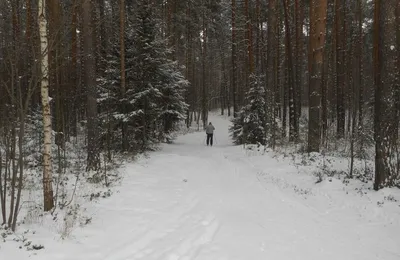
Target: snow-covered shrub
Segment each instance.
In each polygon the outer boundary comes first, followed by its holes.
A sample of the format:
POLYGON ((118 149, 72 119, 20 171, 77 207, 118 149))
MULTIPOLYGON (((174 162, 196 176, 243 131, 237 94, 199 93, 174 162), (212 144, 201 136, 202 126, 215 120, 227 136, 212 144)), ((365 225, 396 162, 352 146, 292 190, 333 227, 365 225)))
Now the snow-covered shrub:
POLYGON ((68 237, 76 226, 77 221, 79 214, 80 209, 80 205, 78 204, 74 204, 70 206, 69 206, 63 220, 63 225, 61 229, 59 231, 62 239, 64 239, 68 237))

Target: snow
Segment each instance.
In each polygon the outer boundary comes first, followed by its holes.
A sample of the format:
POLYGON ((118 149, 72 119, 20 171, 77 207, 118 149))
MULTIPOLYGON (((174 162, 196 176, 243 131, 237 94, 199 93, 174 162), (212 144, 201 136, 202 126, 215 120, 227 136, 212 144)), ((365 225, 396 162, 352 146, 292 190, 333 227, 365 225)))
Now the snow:
POLYGON ((214 115, 209 117, 215 127, 214 147, 205 147, 205 134, 201 131, 178 137, 172 144, 165 144, 161 149, 124 166, 121 172, 124 178, 111 197, 87 205, 86 211, 93 219, 88 225, 73 228, 69 237, 63 240, 50 226, 48 216, 44 218, 42 225, 22 226, 37 231, 29 234, 31 240, 46 247, 41 251, 29 251, 18 249, 14 241, 0 242, 0 259, 103 260, 193 260, 209 260, 322 259, 326 260, 349 259, 375 259, 400 260, 400 209, 399 205, 400 193, 398 189, 386 189, 376 192, 370 190, 371 184, 353 180, 346 182, 338 178, 326 178, 318 184, 310 166, 300 166, 288 158, 254 147, 232 146, 228 133, 229 119, 214 115))

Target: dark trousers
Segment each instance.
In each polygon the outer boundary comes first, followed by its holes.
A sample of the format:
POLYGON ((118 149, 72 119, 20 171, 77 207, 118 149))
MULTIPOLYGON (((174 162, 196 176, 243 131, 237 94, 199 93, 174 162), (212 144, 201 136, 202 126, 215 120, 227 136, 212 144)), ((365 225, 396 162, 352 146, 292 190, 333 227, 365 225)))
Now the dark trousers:
POLYGON ((211 147, 213 144, 213 134, 207 134, 207 147, 210 143, 211 147))

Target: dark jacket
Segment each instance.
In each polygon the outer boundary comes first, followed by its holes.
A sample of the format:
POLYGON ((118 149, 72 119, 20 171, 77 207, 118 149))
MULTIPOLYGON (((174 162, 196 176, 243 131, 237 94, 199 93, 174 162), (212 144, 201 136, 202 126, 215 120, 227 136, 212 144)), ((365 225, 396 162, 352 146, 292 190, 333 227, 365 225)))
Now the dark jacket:
POLYGON ((205 129, 207 134, 213 134, 213 132, 215 129, 215 128, 212 124, 208 124, 210 125, 207 125, 205 129))

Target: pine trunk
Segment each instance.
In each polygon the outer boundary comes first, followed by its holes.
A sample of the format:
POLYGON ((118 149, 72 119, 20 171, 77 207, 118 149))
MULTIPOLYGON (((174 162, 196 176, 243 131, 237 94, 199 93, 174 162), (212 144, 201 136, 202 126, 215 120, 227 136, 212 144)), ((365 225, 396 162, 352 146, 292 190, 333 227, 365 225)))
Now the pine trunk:
POLYGON ((364 102, 364 92, 363 79, 364 75, 363 70, 363 43, 364 45, 363 36, 363 27, 362 4, 362 0, 357 0, 358 18, 358 56, 358 89, 359 95, 358 93, 359 98, 358 113, 358 129, 359 135, 363 130, 363 118, 364 110, 363 112, 364 102))
POLYGON ((246 35, 248 59, 248 61, 249 67, 248 65, 249 71, 249 75, 251 75, 254 71, 254 66, 253 47, 252 28, 252 24, 250 15, 249 14, 249 0, 245 0, 245 4, 246 22, 246 35))
POLYGON ((311 70, 311 76, 309 90, 309 103, 308 148, 308 152, 319 152, 321 135, 320 113, 321 97, 321 91, 322 69, 324 54, 325 36, 326 22, 327 0, 312 0, 312 4, 310 7, 310 24, 311 28, 310 39, 310 46, 312 51, 311 70))
POLYGON ((384 112, 382 108, 383 86, 382 82, 383 66, 383 25, 384 21, 382 9, 382 4, 381 0, 374 0, 374 14, 373 47, 374 78, 375 87, 374 120, 375 157, 375 173, 374 190, 379 190, 383 185, 385 181, 387 173, 387 168, 385 163, 384 138, 384 126, 382 125, 385 121, 382 118, 384 112))
POLYGON ((236 20, 236 1, 232 0, 231 5, 231 23, 232 33, 231 40, 232 48, 231 46, 232 52, 231 56, 232 60, 232 77, 231 84, 232 92, 233 112, 233 116, 236 117, 238 110, 237 94, 236 77, 236 28, 235 24, 236 20))
POLYGON ((203 24, 203 29, 202 54, 202 116, 203 127, 204 129, 207 125, 208 117, 208 101, 207 80, 206 66, 207 56, 207 33, 206 18, 204 10, 202 16, 203 24))
MULTIPOLYGON (((395 111, 394 130, 395 134, 394 139, 393 141, 398 143, 399 141, 399 135, 400 113, 400 1, 398 1, 395 8, 396 8, 396 15, 395 13, 396 19, 396 46, 395 48, 397 53, 396 62, 396 74, 397 72, 396 78, 395 89, 394 93, 395 97, 395 111)), ((400 171, 400 169, 397 170, 400 171)))
MULTIPOLYGON (((122 101, 125 97, 126 87, 126 80, 125 59, 125 0, 120 0, 120 30, 119 34, 120 48, 120 66, 121 88, 121 97, 122 101)), ((125 152, 128 148, 127 145, 129 144, 127 133, 127 124, 124 122, 122 122, 122 148, 125 152)), ((126 106, 123 101, 122 108, 122 112, 126 114, 126 106)))
POLYGON ((295 78, 296 100, 295 98, 296 106, 296 124, 295 131, 297 138, 299 135, 299 128, 300 128, 299 124, 301 115, 302 107, 302 102, 303 78, 302 74, 303 68, 303 50, 304 46, 303 41, 304 41, 303 34, 303 27, 304 17, 303 10, 304 6, 303 1, 295 0, 295 14, 296 30, 295 53, 295 60, 296 58, 295 67, 295 78))
POLYGON ((289 116, 289 141, 292 142, 296 141, 298 137, 297 125, 297 119, 298 121, 297 112, 297 95, 296 86, 294 80, 294 71, 292 50, 291 41, 291 33, 289 21, 289 5, 288 0, 283 0, 284 12, 284 18, 286 38, 286 51, 288 80, 288 94, 289 116))
POLYGON ((94 32, 92 29, 92 0, 84 0, 82 8, 83 12, 83 33, 84 37, 83 41, 84 71, 84 78, 87 94, 87 138, 88 142, 87 155, 87 171, 94 170, 94 171, 98 170, 100 166, 100 162, 98 142, 98 125, 97 110, 96 87, 96 67, 94 51, 95 50, 94 41, 94 32))
POLYGON ((267 77, 267 90, 265 94, 271 93, 269 98, 267 95, 266 100, 270 100, 270 104, 266 104, 270 107, 271 122, 272 130, 272 146, 275 147, 276 128, 277 128, 275 119, 276 115, 275 111, 277 110, 277 95, 276 91, 277 87, 277 79, 276 74, 278 70, 277 65, 277 54, 279 45, 277 44, 278 38, 276 34, 278 25, 277 19, 276 6, 277 3, 276 0, 269 0, 268 3, 268 10, 269 8, 267 24, 268 27, 267 32, 268 32, 267 39, 267 69, 266 73, 267 77))
POLYGON ((336 40, 336 81, 337 105, 336 109, 337 115, 337 138, 344 138, 345 126, 345 117, 344 96, 345 74, 345 47, 344 26, 345 24, 343 14, 344 10, 344 6, 342 3, 343 0, 335 0, 335 24, 336 34, 335 33, 336 40))

